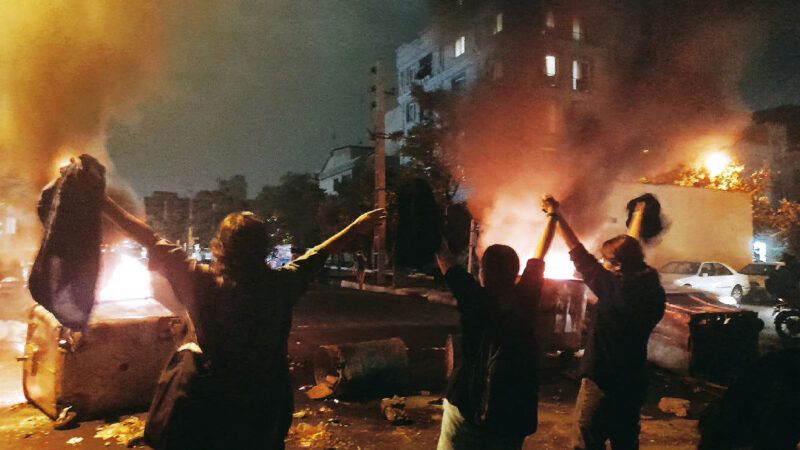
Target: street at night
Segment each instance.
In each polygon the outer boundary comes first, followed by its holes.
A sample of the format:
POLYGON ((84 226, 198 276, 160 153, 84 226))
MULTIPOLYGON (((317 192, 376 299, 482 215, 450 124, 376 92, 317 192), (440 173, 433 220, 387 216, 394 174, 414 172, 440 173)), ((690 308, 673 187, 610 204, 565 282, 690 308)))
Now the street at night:
POLYGON ((800 442, 800 5, 797 0, 199 0, 182 2, 0 0, 0 450, 143 448, 158 450, 357 450, 690 449, 707 450, 797 450, 800 442))
MULTIPOLYGON (((365 449, 413 449, 434 447, 438 437, 441 415, 440 401, 443 394, 445 347, 448 334, 458 334, 458 319, 455 307, 430 303, 422 298, 372 293, 316 284, 298 304, 289 343, 296 411, 304 416, 295 420, 287 444, 288 449, 314 448, 365 449), (310 400, 300 389, 314 384, 312 369, 313 354, 319 345, 386 339, 399 336, 408 345, 413 389, 395 393, 404 396, 420 396, 414 409, 409 409, 410 424, 392 425, 381 415, 380 398, 310 400)), ((99 427, 125 419, 132 415, 143 420, 147 415, 140 411, 84 422, 74 429, 53 430, 51 420, 30 404, 9 404, 21 399, 21 363, 7 357, 0 364, 3 408, 0 412, 0 448, 51 449, 124 447, 125 439, 132 436, 120 433, 121 443, 112 435, 104 439, 95 437, 99 427), (67 440, 83 437, 79 447, 68 445, 67 440)), ((660 449, 693 449, 698 442, 697 420, 699 412, 722 394, 724 388, 718 384, 665 371, 650 366, 651 380, 643 414, 641 448, 660 449), (662 397, 688 399, 692 402, 686 418, 660 410, 658 404, 662 397)), ((545 359, 542 378, 539 431, 525 442, 525 449, 544 448, 559 449, 568 447, 575 398, 578 388, 577 363, 551 355, 545 359)), ((2 342, 5 349, 12 348, 24 340, 24 329, 16 325, 16 335, 6 334, 2 342)), ((764 350, 771 350, 778 340, 773 330, 765 329, 760 335, 764 350)), ((4 316, 11 322, 22 323, 25 317, 5 311, 4 316)), ((770 307, 755 307, 764 315, 770 307)))

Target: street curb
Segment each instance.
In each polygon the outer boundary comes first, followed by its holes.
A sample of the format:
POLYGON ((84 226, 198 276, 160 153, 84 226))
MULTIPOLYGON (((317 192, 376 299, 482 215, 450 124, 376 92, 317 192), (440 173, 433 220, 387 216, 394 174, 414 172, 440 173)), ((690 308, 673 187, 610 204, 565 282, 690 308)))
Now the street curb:
MULTIPOLYGON (((443 291, 418 287, 402 288, 395 288, 368 284, 364 284, 363 290, 378 293, 383 293, 402 296, 422 298, 432 303, 442 304, 450 306, 456 306, 456 301, 450 292, 443 291)), ((358 284, 352 281, 342 280, 340 286, 345 288, 358 290, 358 284)))

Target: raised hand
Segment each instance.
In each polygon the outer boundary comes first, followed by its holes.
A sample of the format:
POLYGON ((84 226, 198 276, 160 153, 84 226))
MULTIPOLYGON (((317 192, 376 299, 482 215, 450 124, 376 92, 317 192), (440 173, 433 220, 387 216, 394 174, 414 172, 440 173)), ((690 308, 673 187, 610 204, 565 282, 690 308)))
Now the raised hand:
POLYGON ((377 208, 379 209, 372 210, 362 214, 358 218, 353 221, 352 226, 355 232, 360 233, 370 231, 374 226, 374 225, 387 218, 386 210, 382 208, 377 208))
POLYGON ((543 211, 548 214, 558 214, 560 206, 559 202, 550 194, 545 194, 541 200, 541 206, 543 211))

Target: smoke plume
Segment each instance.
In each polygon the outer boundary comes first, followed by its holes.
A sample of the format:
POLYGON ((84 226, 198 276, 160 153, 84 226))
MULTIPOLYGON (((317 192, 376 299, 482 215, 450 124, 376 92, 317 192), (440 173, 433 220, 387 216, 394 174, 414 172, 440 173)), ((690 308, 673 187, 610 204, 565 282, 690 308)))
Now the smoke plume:
POLYGON ((0 154, 0 203, 19 223, 15 246, 25 239, 27 248, 35 244, 40 228, 32 211, 40 188, 58 174, 57 169, 70 157, 89 152, 113 170, 104 149, 106 130, 110 122, 128 115, 138 103, 160 88, 168 47, 167 18, 172 17, 159 2, 121 1, 81 1, 59 2, 33 0, 24 2, 0 1, 0 154))
MULTIPOLYGON (((751 115, 738 98, 736 83, 762 35, 760 12, 748 1, 710 0, 706 1, 606 0, 589 2, 498 2, 508 20, 502 32, 481 41, 481 52, 494 52, 503 62, 501 79, 484 76, 452 112, 461 133, 454 133, 446 147, 456 152, 470 192, 469 208, 482 224, 481 248, 493 243, 510 243, 526 258, 532 253, 535 237, 543 222, 538 199, 545 191, 556 195, 579 232, 589 239, 604 215, 599 210, 614 180, 631 181, 682 161, 695 160, 708 142, 732 143, 751 115), (591 64, 588 93, 572 90, 573 60, 586 60, 591 64), (558 58, 557 75, 546 81, 544 54, 554 54, 558 58), (573 18, 580 18, 583 43, 573 42, 573 18), (553 11, 557 27, 545 30, 547 8, 553 11), (541 24, 543 38, 531 38, 531 23, 541 24)), ((443 14, 444 34, 463 28, 464 16, 443 14)), ((492 73, 493 57, 489 57, 482 73, 492 73)))

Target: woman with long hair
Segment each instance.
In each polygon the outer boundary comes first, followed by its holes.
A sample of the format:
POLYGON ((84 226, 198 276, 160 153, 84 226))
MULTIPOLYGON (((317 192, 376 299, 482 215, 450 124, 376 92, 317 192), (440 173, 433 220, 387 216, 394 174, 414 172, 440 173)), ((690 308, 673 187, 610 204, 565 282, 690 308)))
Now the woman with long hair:
POLYGON ((329 254, 341 251, 358 234, 371 230, 375 223, 385 218, 385 210, 379 209, 364 213, 340 232, 279 269, 271 269, 264 261, 271 247, 266 223, 251 212, 235 212, 224 218, 211 245, 214 261, 211 265, 195 262, 180 246, 163 240, 146 224, 107 198, 103 212, 128 235, 148 249, 151 267, 161 272, 169 281, 176 296, 186 309, 195 330, 196 340, 208 370, 204 372, 196 392, 189 392, 189 406, 176 413, 187 417, 173 419, 184 426, 177 427, 180 436, 167 436, 160 448, 247 449, 282 449, 292 419, 293 401, 287 359, 287 342, 291 326, 293 306, 322 267, 329 254))

